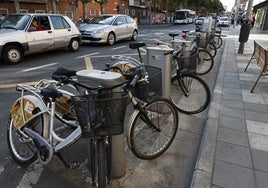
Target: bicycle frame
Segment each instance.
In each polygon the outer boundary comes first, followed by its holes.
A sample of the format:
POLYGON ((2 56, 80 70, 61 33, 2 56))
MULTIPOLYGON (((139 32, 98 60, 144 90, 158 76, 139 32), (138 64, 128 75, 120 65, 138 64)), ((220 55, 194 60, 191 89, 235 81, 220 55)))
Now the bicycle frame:
MULTIPOLYGON (((17 89, 21 90, 21 96, 13 104, 10 111, 12 115, 21 118, 18 120, 19 125, 16 126, 18 132, 22 135, 28 140, 29 139, 34 140, 30 136, 38 137, 36 133, 27 128, 26 125, 39 115, 43 115, 44 119, 43 124, 43 135, 39 135, 41 142, 46 142, 45 144, 51 146, 53 153, 57 153, 69 145, 73 143, 78 140, 81 136, 81 130, 80 126, 73 130, 71 134, 70 134, 65 138, 61 138, 54 130, 55 105, 56 102, 51 100, 51 101, 47 103, 43 100, 43 96, 40 94, 41 88, 30 86, 18 84, 17 89), (37 112, 39 113, 33 114, 32 111, 37 108, 41 111, 37 112), (22 130, 25 126, 26 127, 26 131, 29 135, 25 134, 22 130), (25 92, 30 92, 32 95, 25 95, 25 92), (58 144, 52 144, 56 142, 58 144)), ((38 156, 41 163, 44 164, 50 163, 51 157, 45 161, 40 159, 40 157, 38 156)), ((70 95, 72 94, 63 90, 59 90, 60 92, 67 93, 70 95)))

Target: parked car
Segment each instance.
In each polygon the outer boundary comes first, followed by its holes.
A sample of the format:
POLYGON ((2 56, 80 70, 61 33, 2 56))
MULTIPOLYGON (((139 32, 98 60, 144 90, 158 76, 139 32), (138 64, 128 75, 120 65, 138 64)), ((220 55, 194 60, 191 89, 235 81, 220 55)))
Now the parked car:
POLYGON ((69 17, 63 15, 57 14, 9 14, 0 24, 0 54, 1 62, 4 62, 8 64, 17 64, 21 62, 24 56, 29 54, 42 52, 58 48, 62 48, 67 47, 71 51, 79 51, 81 35, 75 24, 71 20, 69 17))
POLYGON ((220 17, 217 25, 220 26, 225 26, 225 27, 229 26, 229 18, 227 17, 220 17))
POLYGON ((86 24, 79 27, 78 28, 81 33, 82 37, 82 42, 91 43, 107 43, 108 45, 112 45, 117 41, 125 39, 137 40, 138 34, 138 28, 136 23, 133 18, 129 16, 121 14, 103 14, 103 15, 95 17, 92 19, 86 24))

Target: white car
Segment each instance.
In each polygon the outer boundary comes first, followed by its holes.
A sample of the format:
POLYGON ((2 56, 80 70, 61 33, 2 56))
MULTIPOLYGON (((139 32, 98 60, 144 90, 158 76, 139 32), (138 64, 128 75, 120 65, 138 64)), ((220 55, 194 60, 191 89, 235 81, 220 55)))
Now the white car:
POLYGON ((229 18, 227 17, 220 17, 218 22, 217 25, 219 26, 223 26, 228 27, 229 25, 229 18))
POLYGON ((108 45, 112 45, 117 41, 125 39, 137 40, 138 34, 138 28, 136 23, 133 18, 129 16, 121 14, 103 14, 92 19, 86 24, 83 25, 79 27, 78 28, 82 36, 82 42, 89 43, 107 43, 108 45))
POLYGON ((75 51, 79 50, 81 35, 79 31, 76 26, 69 17, 63 15, 57 14, 9 14, 4 20, 0 22, 0 54, 1 62, 4 62, 8 64, 17 64, 21 62, 24 55, 35 53, 38 53, 54 49, 59 48, 67 47, 70 51, 75 51), (38 25, 34 26, 33 23, 38 25))

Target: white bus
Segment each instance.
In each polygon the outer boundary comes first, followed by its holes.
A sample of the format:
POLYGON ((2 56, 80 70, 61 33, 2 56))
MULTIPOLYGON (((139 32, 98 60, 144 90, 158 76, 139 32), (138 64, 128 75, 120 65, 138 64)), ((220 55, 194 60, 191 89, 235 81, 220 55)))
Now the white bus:
POLYGON ((187 9, 181 9, 179 10, 175 10, 174 18, 173 19, 173 23, 175 24, 179 24, 186 23, 184 24, 193 23, 195 21, 196 13, 197 12, 187 9))

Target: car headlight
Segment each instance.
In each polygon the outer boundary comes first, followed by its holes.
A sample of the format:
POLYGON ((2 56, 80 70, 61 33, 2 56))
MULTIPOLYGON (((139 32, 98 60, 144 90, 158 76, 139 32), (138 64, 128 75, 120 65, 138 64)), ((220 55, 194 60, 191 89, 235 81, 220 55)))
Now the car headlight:
POLYGON ((105 28, 101 28, 103 29, 97 29, 93 31, 92 30, 92 34, 99 34, 105 31, 105 28))

